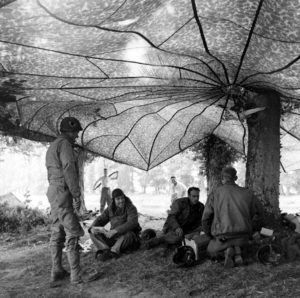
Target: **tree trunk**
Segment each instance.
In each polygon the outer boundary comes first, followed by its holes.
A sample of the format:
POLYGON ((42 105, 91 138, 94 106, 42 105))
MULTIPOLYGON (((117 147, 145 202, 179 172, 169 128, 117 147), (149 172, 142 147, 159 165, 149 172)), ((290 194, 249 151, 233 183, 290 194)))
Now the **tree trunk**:
POLYGON ((266 107, 266 109, 247 119, 248 129, 248 148, 246 168, 246 186, 254 191, 255 194, 262 203, 267 213, 278 218, 280 214, 279 203, 279 190, 280 168, 280 98, 278 94, 272 91, 265 90, 253 98, 252 104, 257 107, 266 107))

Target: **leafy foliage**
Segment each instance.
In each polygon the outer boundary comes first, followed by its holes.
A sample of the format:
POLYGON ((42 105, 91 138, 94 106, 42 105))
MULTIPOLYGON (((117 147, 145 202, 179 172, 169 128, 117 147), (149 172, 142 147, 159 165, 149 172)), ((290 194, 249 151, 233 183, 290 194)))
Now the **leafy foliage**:
POLYGON ((49 222, 49 217, 41 211, 37 209, 32 209, 28 207, 10 207, 5 203, 0 205, 0 232, 25 232, 29 231, 35 227, 47 225, 49 222))
POLYGON ((6 77, 4 81, 3 79, 0 86, 0 103, 3 104, 16 101, 16 95, 22 95, 24 94, 23 87, 24 80, 16 80, 12 78, 6 77))
POLYGON ((207 171, 208 171, 207 163, 211 160, 211 150, 215 151, 214 152, 213 156, 218 156, 218 160, 215 162, 219 165, 221 160, 223 165, 232 164, 242 158, 242 155, 229 145, 217 137, 212 135, 190 148, 195 154, 193 159, 199 161, 203 164, 200 168, 200 173, 203 174, 208 175, 207 171))
POLYGON ((25 155, 29 156, 34 152, 36 147, 38 146, 39 148, 44 145, 41 143, 35 143, 31 141, 26 140, 19 137, 13 136, 0 136, 0 152, 5 150, 9 150, 12 152, 25 154, 25 155))

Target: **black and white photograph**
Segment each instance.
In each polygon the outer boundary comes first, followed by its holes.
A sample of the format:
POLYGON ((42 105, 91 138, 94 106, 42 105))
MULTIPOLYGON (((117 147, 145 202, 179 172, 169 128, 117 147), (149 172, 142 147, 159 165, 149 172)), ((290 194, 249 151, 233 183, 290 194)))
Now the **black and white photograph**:
POLYGON ((0 0, 0 298, 101 297, 105 298, 234 297, 300 297, 300 0, 0 0))

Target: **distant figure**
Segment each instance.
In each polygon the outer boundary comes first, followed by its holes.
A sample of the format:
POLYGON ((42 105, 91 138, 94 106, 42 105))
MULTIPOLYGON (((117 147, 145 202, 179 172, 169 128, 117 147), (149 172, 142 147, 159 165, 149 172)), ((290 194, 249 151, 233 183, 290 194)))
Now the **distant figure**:
POLYGON ((259 224, 262 218, 263 210, 261 205, 251 191, 243 187, 238 186, 235 182, 237 180, 236 169, 232 167, 225 167, 222 171, 222 186, 217 187, 209 196, 206 203, 202 219, 202 224, 204 232, 211 237, 207 250, 210 257, 225 256, 224 268, 229 268, 243 264, 242 254, 242 248, 248 244, 249 237, 252 235, 254 228, 259 229, 259 224))
POLYGON ((140 247, 140 241, 139 234, 141 230, 138 220, 138 213, 136 208, 128 197, 123 192, 121 189, 118 188, 113 190, 112 195, 113 202, 104 211, 101 215, 96 218, 89 229, 90 236, 97 249, 96 258, 99 256, 102 261, 114 258, 118 258, 120 254, 125 251, 131 251, 140 247), (110 230, 107 230, 103 227, 110 222, 110 230))
POLYGON ((100 213, 103 213, 104 210, 106 205, 106 203, 108 207, 111 203, 111 195, 110 191, 109 182, 110 179, 115 180, 118 178, 118 173, 117 171, 112 173, 108 176, 107 172, 107 168, 104 168, 104 175, 99 178, 95 183, 93 189, 95 190, 102 185, 102 187, 100 199, 100 213))
POLYGON ((177 180, 175 176, 171 176, 171 184, 172 182, 171 189, 171 203, 173 203, 176 199, 186 197, 187 193, 187 189, 185 185, 177 180))
POLYGON ((204 206, 199 200, 200 189, 196 187, 190 187, 188 190, 188 197, 180 198, 174 201, 165 223, 163 227, 163 235, 159 237, 152 238, 146 242, 146 248, 150 249, 151 248, 161 244, 174 245, 179 245, 184 238, 193 239, 194 235, 199 235, 202 229, 201 222, 204 206))

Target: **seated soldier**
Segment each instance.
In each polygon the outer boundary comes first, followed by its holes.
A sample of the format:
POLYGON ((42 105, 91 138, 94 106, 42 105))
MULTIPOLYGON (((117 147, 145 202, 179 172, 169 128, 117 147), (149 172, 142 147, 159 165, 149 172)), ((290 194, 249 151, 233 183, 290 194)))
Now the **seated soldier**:
POLYGON ((230 268, 235 265, 242 265, 243 261, 241 253, 244 246, 248 244, 249 237, 252 235, 255 223, 258 227, 261 221, 263 210, 261 205, 251 191, 243 187, 238 186, 235 182, 237 178, 236 171, 233 167, 225 167, 222 171, 222 185, 216 188, 209 196, 204 209, 202 220, 203 230, 211 239, 208 245, 207 250, 208 255, 213 258, 217 258, 220 256, 225 257, 224 268, 230 268))
POLYGON ((97 249, 96 256, 100 256, 100 260, 105 261, 110 259, 119 257, 120 253, 126 251, 132 251, 139 248, 140 244, 139 233, 141 230, 138 220, 138 214, 136 208, 128 197, 124 195, 123 191, 117 188, 112 191, 112 202, 104 211, 101 215, 96 218, 89 229, 90 236, 97 249), (109 222, 111 226, 108 232, 104 227, 109 222))
POLYGON ((163 235, 158 237, 153 238, 147 241, 145 245, 148 249, 152 248, 160 244, 175 245, 180 245, 184 237, 189 239, 193 239, 193 235, 199 235, 201 228, 201 220, 204 208, 204 206, 199 200, 199 196, 200 190, 196 187, 190 187, 188 190, 188 197, 181 198, 174 201, 165 223, 163 227, 163 235))

